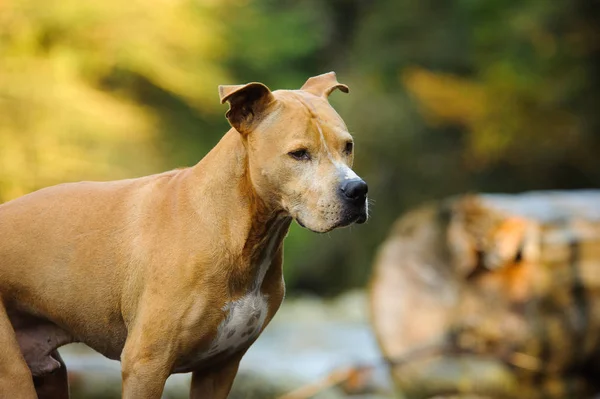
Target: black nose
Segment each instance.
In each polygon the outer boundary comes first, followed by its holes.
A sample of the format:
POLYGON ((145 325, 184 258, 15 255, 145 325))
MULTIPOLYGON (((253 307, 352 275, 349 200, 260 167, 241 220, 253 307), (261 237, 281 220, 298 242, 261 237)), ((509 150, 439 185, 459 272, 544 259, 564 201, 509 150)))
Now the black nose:
POLYGON ((368 192, 368 185, 362 180, 360 179, 346 180, 341 186, 341 190, 344 196, 348 199, 354 202, 364 201, 368 192))

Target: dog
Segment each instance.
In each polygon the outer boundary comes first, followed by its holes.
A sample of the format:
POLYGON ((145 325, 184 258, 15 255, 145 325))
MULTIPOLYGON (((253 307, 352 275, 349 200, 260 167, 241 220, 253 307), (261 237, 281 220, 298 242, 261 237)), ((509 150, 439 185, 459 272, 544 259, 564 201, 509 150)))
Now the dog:
POLYGON ((122 398, 160 398, 169 374, 192 372, 190 398, 223 398, 228 395, 242 356, 271 320, 283 300, 285 289, 282 272, 283 241, 293 220, 305 228, 319 233, 368 220, 367 184, 352 170, 354 141, 342 119, 326 100, 333 90, 349 91, 332 72, 309 78, 300 90, 271 91, 262 83, 219 87, 221 103, 230 103, 226 116, 232 128, 196 166, 139 178, 118 181, 67 183, 43 189, 0 205, 0 398, 69 398, 66 368, 56 349, 70 342, 82 342, 108 358, 122 361, 122 398))

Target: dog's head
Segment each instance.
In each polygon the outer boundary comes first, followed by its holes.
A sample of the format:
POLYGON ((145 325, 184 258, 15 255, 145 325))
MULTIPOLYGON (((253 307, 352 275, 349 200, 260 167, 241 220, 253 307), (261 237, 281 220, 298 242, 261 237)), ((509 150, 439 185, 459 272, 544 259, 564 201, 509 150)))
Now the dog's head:
POLYGON ((230 108, 226 115, 231 125, 241 134, 248 153, 248 172, 253 186, 258 195, 267 203, 278 207, 289 213, 299 224, 315 232, 324 232, 356 222, 361 223, 366 222, 368 209, 367 196, 367 184, 351 169, 354 155, 354 143, 346 125, 326 99, 335 88, 348 93, 348 87, 337 82, 335 73, 331 72, 308 79, 300 90, 280 90, 272 92, 260 82, 237 86, 219 86, 221 101, 230 103, 230 108))

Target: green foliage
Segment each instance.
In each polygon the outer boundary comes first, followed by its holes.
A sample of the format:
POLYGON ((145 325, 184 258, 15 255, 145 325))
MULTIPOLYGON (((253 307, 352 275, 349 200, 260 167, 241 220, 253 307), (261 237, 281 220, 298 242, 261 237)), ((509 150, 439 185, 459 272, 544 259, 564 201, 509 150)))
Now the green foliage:
POLYGON ((0 202, 44 186, 70 180, 124 178, 196 163, 228 128, 217 94, 216 85, 261 81, 273 88, 298 88, 309 76, 336 69, 340 81, 351 86, 351 95, 334 94, 331 100, 345 119, 356 140, 356 171, 368 180, 374 201, 370 223, 319 237, 294 226, 286 245, 286 270, 291 289, 331 293, 365 282, 376 246, 383 238, 392 222, 404 209, 425 200, 467 191, 518 191, 527 189, 597 187, 600 181, 600 151, 599 12, 593 0, 455 1, 383 0, 372 2, 353 0, 300 1, 248 0, 177 0, 152 2, 106 0, 101 2, 9 0, 0 5, 0 202))
POLYGON ((165 1, 153 3, 108 1, 96 2, 82 2, 75 0, 45 2, 42 7, 38 1, 16 0, 3 3, 0 14, 0 77, 0 199, 9 199, 40 187, 66 180, 116 178, 158 170, 166 165, 154 143, 160 133, 155 113, 118 85, 111 92, 102 87, 105 80, 117 74, 146 80, 149 84, 195 107, 214 113, 219 109, 214 87, 227 77, 220 62, 224 46, 220 21, 214 17, 215 5, 184 1, 165 1))

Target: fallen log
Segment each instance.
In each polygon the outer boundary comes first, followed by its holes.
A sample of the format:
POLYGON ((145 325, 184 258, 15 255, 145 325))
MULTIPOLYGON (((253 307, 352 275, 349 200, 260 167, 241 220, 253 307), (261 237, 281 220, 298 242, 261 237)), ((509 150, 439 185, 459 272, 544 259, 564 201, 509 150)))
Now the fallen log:
POLYGON ((565 192, 535 192, 516 195, 467 195, 429 204, 409 212, 397 220, 388 238, 381 247, 375 261, 370 293, 371 320, 381 350, 388 362, 396 387, 408 398, 518 398, 527 399, 550 398, 590 398, 600 391, 600 294, 600 190, 565 192))

